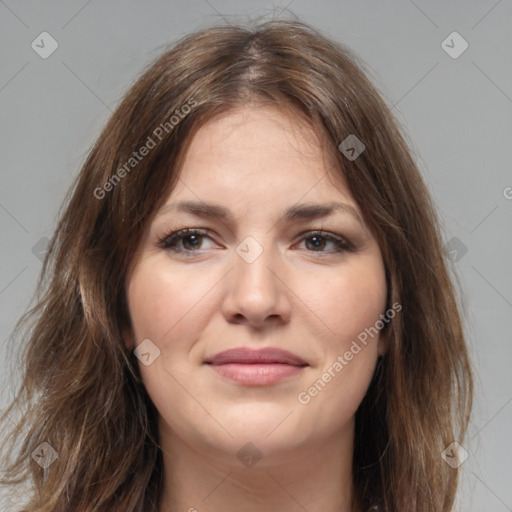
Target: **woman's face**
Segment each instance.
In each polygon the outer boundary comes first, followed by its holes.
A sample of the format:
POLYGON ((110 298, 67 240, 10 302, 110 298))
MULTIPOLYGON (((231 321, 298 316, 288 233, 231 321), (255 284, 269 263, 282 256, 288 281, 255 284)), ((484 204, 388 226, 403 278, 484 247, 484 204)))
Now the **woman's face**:
POLYGON ((133 327, 133 341, 145 386, 160 415, 160 435, 174 446, 182 444, 241 463, 234 456, 250 441, 265 455, 279 457, 300 446, 313 448, 323 441, 353 434, 353 417, 369 385, 383 343, 374 329, 386 308, 386 280, 382 257, 377 242, 363 223, 359 208, 344 184, 331 181, 327 172, 336 165, 321 147, 311 128, 297 117, 273 108, 260 106, 236 110, 207 122, 196 132, 184 160, 178 185, 148 226, 127 280, 128 303, 133 327), (170 239, 170 235, 184 229, 195 230, 170 239), (293 354, 288 358, 282 353, 261 350, 274 348, 293 354), (233 349, 246 349, 242 351, 218 355, 233 349))

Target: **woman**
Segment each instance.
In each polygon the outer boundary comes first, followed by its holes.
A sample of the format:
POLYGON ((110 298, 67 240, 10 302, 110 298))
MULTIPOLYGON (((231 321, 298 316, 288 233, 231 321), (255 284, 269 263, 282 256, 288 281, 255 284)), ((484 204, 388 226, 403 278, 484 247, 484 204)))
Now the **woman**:
POLYGON ((394 118, 349 51, 301 22, 271 21, 253 28, 221 26, 188 35, 151 65, 124 97, 87 158, 64 210, 43 266, 40 299, 23 322, 35 321, 27 340, 23 384, 7 415, 17 406, 26 406, 8 440, 22 442, 19 453, 12 454, 4 482, 34 481, 23 511, 177 511, 186 510, 447 512, 453 508, 459 465, 446 463, 446 452, 464 441, 472 400, 472 375, 459 312, 443 251, 438 221, 429 195, 394 118))

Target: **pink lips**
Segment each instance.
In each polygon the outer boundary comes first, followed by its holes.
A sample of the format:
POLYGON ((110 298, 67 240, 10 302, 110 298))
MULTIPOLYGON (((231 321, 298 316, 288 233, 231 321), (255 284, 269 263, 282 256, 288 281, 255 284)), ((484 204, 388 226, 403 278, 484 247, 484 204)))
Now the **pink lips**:
POLYGON ((205 363, 211 365, 212 369, 222 376, 243 385, 260 386, 275 383, 287 377, 300 373, 309 364, 291 352, 275 348, 266 348, 257 350, 245 348, 238 348, 221 352, 206 360, 205 363))

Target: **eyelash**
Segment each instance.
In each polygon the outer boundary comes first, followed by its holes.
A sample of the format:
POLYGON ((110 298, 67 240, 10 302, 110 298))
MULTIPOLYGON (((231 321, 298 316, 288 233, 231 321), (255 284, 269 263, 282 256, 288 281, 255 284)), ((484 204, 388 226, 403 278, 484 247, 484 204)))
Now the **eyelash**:
MULTIPOLYGON (((201 251, 201 249, 195 250, 188 250, 177 247, 177 243, 192 235, 211 238, 204 230, 193 228, 186 228, 171 233, 161 238, 156 245, 163 249, 170 250, 176 253, 190 256, 201 251)), ((351 252, 354 250, 352 244, 342 238, 329 233, 317 230, 302 233, 301 240, 317 237, 334 243, 336 247, 333 251, 317 251, 311 250, 307 252, 324 254, 325 253, 330 254, 334 253, 351 252)))

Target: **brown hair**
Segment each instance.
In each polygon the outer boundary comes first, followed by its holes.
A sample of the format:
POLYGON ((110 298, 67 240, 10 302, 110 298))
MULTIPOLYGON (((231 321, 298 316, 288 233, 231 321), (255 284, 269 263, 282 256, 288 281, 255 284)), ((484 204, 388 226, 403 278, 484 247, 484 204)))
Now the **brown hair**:
POLYGON ((3 420, 13 446, 22 441, 13 459, 12 447, 3 483, 29 481, 35 484, 24 512, 156 511, 162 487, 162 463, 155 409, 142 384, 136 358, 124 345, 122 333, 131 326, 124 292, 127 271, 144 228, 176 183, 180 161, 195 130, 211 117, 254 100, 300 109, 318 129, 340 164, 336 172, 343 176, 381 248, 388 278, 388 304, 399 302, 404 309, 385 329, 387 347, 365 397, 357 412, 353 470, 357 507, 363 511, 374 505, 384 512, 447 512, 453 507, 459 472, 444 462, 440 452, 453 441, 463 442, 470 414, 473 388, 472 376, 455 290, 442 247, 441 229, 431 199, 394 117, 362 70, 362 65, 348 49, 301 22, 273 20, 253 27, 221 25, 188 35, 157 59, 132 86, 105 127, 86 160, 64 208, 43 265, 36 305, 23 317, 20 325, 30 325, 23 354, 23 381, 3 420), (367 146, 359 157, 351 161, 335 148, 352 133, 367 146), (44 441, 55 449, 59 458, 44 470, 30 455, 44 441), (13 429, 7 419, 17 405, 23 408, 13 429))

